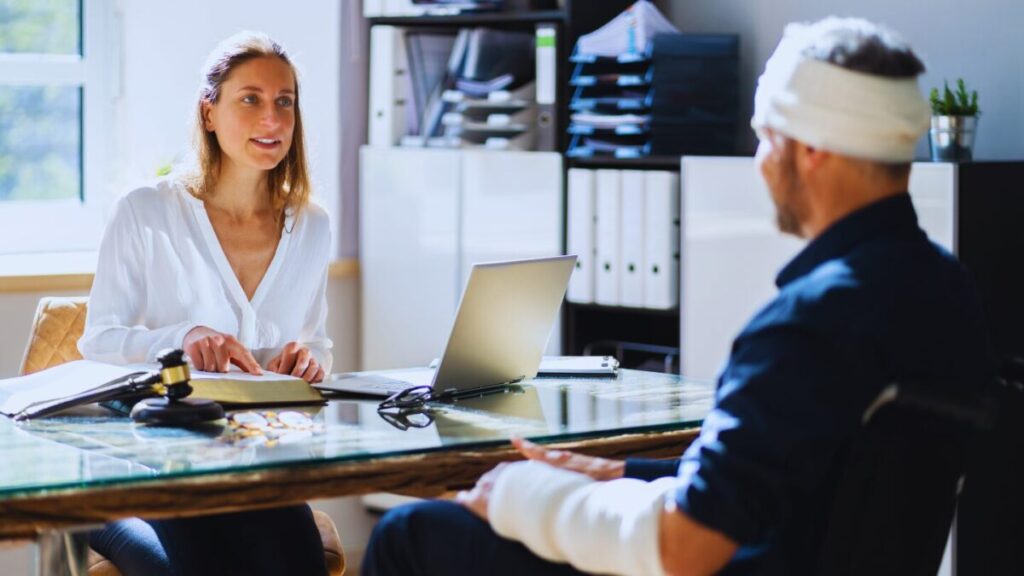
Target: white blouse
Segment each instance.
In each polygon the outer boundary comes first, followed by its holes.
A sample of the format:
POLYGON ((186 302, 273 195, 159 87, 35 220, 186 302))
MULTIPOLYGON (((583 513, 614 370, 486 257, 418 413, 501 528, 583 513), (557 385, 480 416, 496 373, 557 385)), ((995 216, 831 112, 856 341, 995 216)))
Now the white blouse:
POLYGON ((185 335, 199 324, 236 337, 264 367, 286 344, 294 340, 309 348, 326 373, 330 373, 332 341, 326 336, 326 291, 330 246, 329 219, 323 208, 311 203, 297 214, 287 216, 277 250, 251 301, 247 298, 217 238, 202 201, 192 196, 175 180, 164 180, 151 187, 139 188, 118 201, 102 240, 88 308, 85 331, 77 346, 86 359, 120 364, 153 361, 160 350, 182 346, 185 335))

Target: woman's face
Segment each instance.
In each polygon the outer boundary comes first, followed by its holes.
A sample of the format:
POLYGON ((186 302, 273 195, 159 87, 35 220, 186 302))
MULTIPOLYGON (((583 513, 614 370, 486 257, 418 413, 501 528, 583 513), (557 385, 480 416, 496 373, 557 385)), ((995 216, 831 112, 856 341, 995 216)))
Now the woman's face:
POLYGON ((226 159, 240 166, 264 171, 274 169, 286 156, 291 146, 295 122, 296 99, 295 79, 290 66, 277 57, 259 57, 239 65, 232 70, 222 84, 218 101, 214 103, 203 102, 204 128, 215 134, 226 159))

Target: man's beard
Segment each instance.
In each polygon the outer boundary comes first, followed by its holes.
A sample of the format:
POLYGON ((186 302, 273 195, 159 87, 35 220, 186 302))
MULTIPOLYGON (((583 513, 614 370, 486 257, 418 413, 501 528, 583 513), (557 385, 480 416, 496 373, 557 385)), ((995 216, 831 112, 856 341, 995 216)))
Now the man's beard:
POLYGON ((797 201, 801 187, 798 179, 793 148, 788 144, 781 160, 779 184, 780 188, 780 199, 774 202, 776 211, 776 225, 781 232, 800 236, 800 219, 798 215, 797 201))
POLYGON ((776 223, 779 230, 783 233, 792 234, 798 236, 800 235, 800 227, 799 222, 793 210, 789 207, 776 205, 776 223))

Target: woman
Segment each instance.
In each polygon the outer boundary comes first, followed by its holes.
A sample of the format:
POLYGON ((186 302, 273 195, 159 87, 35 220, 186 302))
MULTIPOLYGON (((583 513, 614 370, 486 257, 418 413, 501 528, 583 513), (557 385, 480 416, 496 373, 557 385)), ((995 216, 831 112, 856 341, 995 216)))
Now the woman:
MULTIPOLYGON (((196 112, 197 168, 192 174, 133 191, 120 200, 103 238, 84 334, 78 345, 85 358, 115 363, 151 362, 161 348, 182 347, 196 369, 225 372, 233 365, 249 373, 278 372, 317 382, 331 369, 330 341, 326 336, 326 287, 330 240, 327 213, 310 202, 296 72, 284 49, 265 35, 247 32, 229 38, 214 50, 206 64, 196 112)), ((128 576, 183 573, 325 574, 322 545, 308 505, 269 511, 155 522, 132 519, 113 523, 92 534, 90 544, 128 576)))

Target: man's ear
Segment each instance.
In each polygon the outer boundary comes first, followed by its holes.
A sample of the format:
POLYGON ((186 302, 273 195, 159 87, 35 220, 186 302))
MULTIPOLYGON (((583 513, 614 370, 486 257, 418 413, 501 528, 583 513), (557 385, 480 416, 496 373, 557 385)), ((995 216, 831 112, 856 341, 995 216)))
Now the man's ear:
POLYGON ((794 141, 794 155, 796 168, 799 173, 804 176, 810 175, 816 173, 833 155, 829 152, 810 146, 798 141, 794 141))
POLYGON ((203 128, 208 132, 214 132, 214 127, 211 116, 212 114, 212 104, 207 100, 203 100, 201 103, 201 112, 203 123, 203 128))

